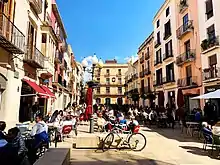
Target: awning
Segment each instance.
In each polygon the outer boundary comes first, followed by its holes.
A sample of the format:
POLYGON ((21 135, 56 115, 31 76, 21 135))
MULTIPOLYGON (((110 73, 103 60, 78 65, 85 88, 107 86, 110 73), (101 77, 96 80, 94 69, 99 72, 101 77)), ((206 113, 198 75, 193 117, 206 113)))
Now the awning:
POLYGON ((220 97, 220 89, 218 90, 216 90, 216 91, 205 94, 192 98, 190 99, 219 99, 220 97))
POLYGON ((41 98, 48 98, 48 94, 38 85, 36 83, 29 80, 23 79, 23 81, 24 81, 31 87, 32 87, 41 98))
POLYGON ((45 86, 41 86, 42 88, 50 97, 55 98, 56 98, 54 93, 50 91, 50 89, 49 88, 45 86))

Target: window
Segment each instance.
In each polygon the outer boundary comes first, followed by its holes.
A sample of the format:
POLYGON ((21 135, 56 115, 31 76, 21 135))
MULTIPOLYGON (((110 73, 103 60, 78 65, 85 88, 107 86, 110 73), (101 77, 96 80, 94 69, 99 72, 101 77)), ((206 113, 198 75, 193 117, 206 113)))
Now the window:
POLYGON ((97 81, 100 82, 100 78, 97 78, 97 81))
POLYGON ((160 48, 156 53, 156 62, 161 62, 162 61, 161 50, 160 48))
POLYGON ((187 60, 190 56, 190 48, 191 50, 190 45, 190 40, 189 40, 184 43, 184 44, 186 56, 186 58, 187 60))
POLYGON ((122 94, 122 87, 118 87, 118 94, 122 94))
POLYGON ((160 70, 159 68, 156 72, 156 83, 157 85, 161 85, 162 83, 162 67, 160 70))
POLYGON ((171 26, 170 19, 164 26, 165 31, 164 38, 166 38, 170 36, 171 34, 171 26))
POLYGON ((110 75, 110 70, 108 68, 106 71, 107 76, 108 75, 110 75))
POLYGON ((169 42, 165 44, 165 57, 171 57, 172 55, 172 40, 169 41, 169 42))
POLYGON ((106 84, 110 84, 110 78, 106 78, 106 84))
POLYGON ((97 87, 97 94, 100 94, 100 87, 97 87))
POLYGON ((42 43, 46 43, 47 39, 47 34, 46 33, 42 33, 42 43))
POLYGON ((150 91, 151 84, 150 83, 150 77, 148 77, 147 82, 148 87, 148 91, 150 91))
POLYGON ((206 0, 205 4, 206 2, 206 12, 207 20, 213 16, 213 5, 212 0, 206 0))
POLYGON ((187 86, 192 85, 192 70, 191 65, 190 65, 186 67, 186 84, 187 86))
POLYGON ((169 6, 166 10, 166 18, 170 13, 170 9, 169 6))
POLYGON ((121 75, 121 69, 118 69, 118 75, 121 75))
POLYGON ((157 20, 156 27, 157 25, 157 29, 160 25, 160 20, 157 20))
POLYGON ((160 41, 160 32, 158 32, 157 35, 157 42, 159 45, 160 41))
POLYGON ((166 82, 173 82, 174 80, 174 63, 172 63, 166 66, 166 82))
POLYGON ((110 87, 106 87, 106 94, 110 94, 110 87))
POLYGON ((217 58, 216 54, 209 57, 209 65, 213 67, 214 66, 217 64, 217 58))
POLYGON ((122 79, 120 78, 118 78, 118 83, 121 84, 122 84, 122 79))
POLYGON ((189 27, 189 19, 188 12, 183 18, 183 32, 185 32, 189 27))
POLYGON ((208 40, 214 40, 215 38, 215 28, 214 24, 209 27, 207 29, 208 40))

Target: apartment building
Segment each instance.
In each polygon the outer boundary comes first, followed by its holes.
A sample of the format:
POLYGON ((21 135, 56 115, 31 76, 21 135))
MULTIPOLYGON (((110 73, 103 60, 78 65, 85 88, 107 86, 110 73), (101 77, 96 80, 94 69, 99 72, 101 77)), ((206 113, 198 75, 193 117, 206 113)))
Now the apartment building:
MULTIPOLYGON (((197 0, 198 6, 199 23, 200 39, 201 49, 202 67, 202 71, 204 90, 203 92, 206 93, 214 91, 220 88, 220 52, 219 38, 220 32, 220 20, 219 22, 218 17, 220 14, 219 8, 220 4, 220 0, 197 0)), ((220 115, 219 108, 219 101, 214 99, 213 101, 216 105, 219 113, 220 115)))
POLYGON ((144 106, 150 106, 150 101, 151 100, 147 99, 147 95, 153 91, 153 84, 152 73, 154 73, 154 67, 153 63, 154 57, 154 48, 153 39, 154 35, 153 33, 149 35, 149 36, 141 45, 138 49, 139 67, 139 79, 138 81, 140 85, 139 89, 140 99, 139 105, 144 106))
POLYGON ((198 15, 198 2, 194 0, 186 0, 182 1, 176 1, 176 29, 177 45, 177 49, 176 64, 178 68, 179 77, 177 81, 178 88, 181 89, 183 94, 185 98, 185 109, 191 110, 196 107, 200 107, 200 100, 192 100, 191 98, 196 96, 202 94, 202 87, 201 60, 200 37, 198 15))
POLYGON ((155 91, 157 94, 156 104, 160 106, 164 106, 168 103, 169 105, 172 102, 176 102, 177 90, 177 80, 179 77, 177 65, 175 63, 175 59, 177 55, 177 49, 176 26, 176 5, 175 0, 166 0, 159 10, 155 16, 153 20, 154 32, 154 56, 155 60, 154 65, 155 69, 154 76, 154 83, 155 91))
POLYGON ((68 79, 68 73, 71 68, 71 54, 68 53, 66 40, 67 36, 65 31, 59 11, 55 0, 42 0, 32 1, 34 0, 20 1, 9 0, 7 1, 1 1, 0 4, 1 23, 0 28, 1 34, 0 51, 2 51, 0 61, 0 120, 6 120, 9 127, 19 122, 30 121, 33 116, 32 105, 37 101, 39 105, 40 111, 45 114, 49 111, 57 109, 62 109, 71 101, 70 99, 72 94, 70 89, 68 89, 68 79), (13 96, 13 101, 10 100, 13 96))
POLYGON ((95 69, 94 80, 96 80, 100 83, 99 87, 96 88, 94 97, 98 103, 110 105, 108 104, 118 104, 120 105, 125 103, 125 96, 124 94, 125 90, 124 86, 125 80, 125 74, 128 68, 128 64, 121 64, 116 62, 118 61, 114 60, 106 60, 101 70, 100 68, 95 69))
POLYGON ((125 93, 126 99, 125 103, 127 104, 134 105, 138 103, 139 99, 139 90, 138 92, 139 86, 139 80, 138 82, 139 74, 139 62, 138 60, 134 61, 131 59, 128 63, 128 69, 125 75, 125 93))

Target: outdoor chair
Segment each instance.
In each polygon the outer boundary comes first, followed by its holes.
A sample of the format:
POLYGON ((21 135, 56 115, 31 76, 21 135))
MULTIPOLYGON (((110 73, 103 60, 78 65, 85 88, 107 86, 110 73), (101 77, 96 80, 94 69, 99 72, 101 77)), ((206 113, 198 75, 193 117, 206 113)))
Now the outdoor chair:
POLYGON ((207 133, 203 131, 204 142, 203 145, 203 150, 207 151, 206 150, 206 147, 209 145, 211 148, 213 143, 213 138, 211 134, 207 134, 207 133))
POLYGON ((212 149, 212 154, 214 149, 214 147, 219 155, 220 147, 220 136, 214 135, 213 136, 212 149))
POLYGON ((64 137, 65 137, 69 135, 70 135, 70 134, 72 130, 72 125, 65 125, 64 127, 63 125, 61 137, 62 141, 64 141, 64 137))

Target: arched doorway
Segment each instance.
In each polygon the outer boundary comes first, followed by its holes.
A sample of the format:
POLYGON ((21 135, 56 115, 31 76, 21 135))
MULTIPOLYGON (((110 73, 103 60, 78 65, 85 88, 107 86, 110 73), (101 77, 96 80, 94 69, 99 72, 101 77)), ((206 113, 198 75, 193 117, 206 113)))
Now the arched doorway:
POLYGON ((122 105, 123 104, 123 100, 120 96, 120 98, 117 98, 117 103, 118 105, 122 105))
POLYGON ((109 98, 105 98, 105 103, 106 105, 110 105, 111 103, 111 99, 109 98))
POLYGON ((100 98, 96 98, 96 103, 99 104, 101 103, 101 99, 100 98))

